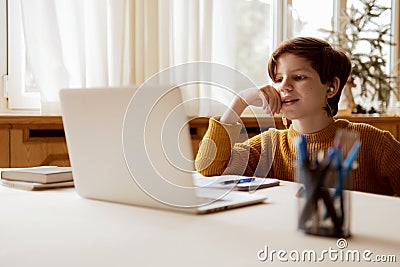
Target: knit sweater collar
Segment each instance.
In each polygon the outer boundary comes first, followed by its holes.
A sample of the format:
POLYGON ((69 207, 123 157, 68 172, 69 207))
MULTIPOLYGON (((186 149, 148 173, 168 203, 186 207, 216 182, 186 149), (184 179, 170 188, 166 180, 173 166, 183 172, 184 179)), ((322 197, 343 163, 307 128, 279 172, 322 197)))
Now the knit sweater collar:
MULTIPOLYGON (((341 119, 337 119, 332 123, 325 128, 317 132, 312 133, 308 134, 304 134, 309 142, 322 142, 326 141, 333 140, 336 134, 337 129, 344 128, 346 127, 349 122, 349 121, 341 119)), ((288 130, 288 135, 289 139, 293 139, 296 136, 302 135, 300 133, 295 130, 291 124, 288 130)))

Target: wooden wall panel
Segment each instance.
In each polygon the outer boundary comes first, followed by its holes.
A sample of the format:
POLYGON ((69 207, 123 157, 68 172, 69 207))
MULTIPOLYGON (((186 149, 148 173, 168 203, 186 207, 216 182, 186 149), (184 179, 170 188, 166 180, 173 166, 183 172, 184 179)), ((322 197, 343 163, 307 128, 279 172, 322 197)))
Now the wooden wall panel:
POLYGON ((45 165, 70 166, 67 147, 62 126, 63 125, 31 125, 27 126, 14 126, 10 131, 10 146, 11 150, 10 165, 12 167, 24 167, 45 165))
MULTIPOLYGON (((70 166, 67 147, 64 135, 62 120, 61 116, 14 116, 6 115, 0 117, 0 167, 23 167, 45 165, 70 166)), ((400 141, 400 117, 393 117, 360 115, 356 116, 340 117, 355 122, 361 122, 368 123, 382 129, 390 131, 400 141)), ((279 129, 284 129, 281 118, 260 118, 244 117, 242 120, 246 128, 249 138, 270 127, 275 127, 279 129)), ((207 129, 209 118, 194 118, 189 122, 192 140, 192 146, 194 157, 197 153, 198 147, 207 129)))
POLYGON ((9 167, 9 128, 6 126, 0 126, 0 168, 4 168, 9 167))

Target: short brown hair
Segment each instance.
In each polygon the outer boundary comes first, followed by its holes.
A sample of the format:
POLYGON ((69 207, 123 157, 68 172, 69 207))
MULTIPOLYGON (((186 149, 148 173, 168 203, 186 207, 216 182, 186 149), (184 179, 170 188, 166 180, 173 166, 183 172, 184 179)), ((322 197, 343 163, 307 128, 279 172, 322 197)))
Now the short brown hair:
POLYGON ((331 83, 333 82, 335 77, 338 77, 340 81, 339 89, 337 93, 334 97, 328 99, 328 107, 323 108, 328 111, 328 115, 333 116, 337 114, 338 110, 338 103, 343 89, 351 72, 351 61, 344 51, 339 48, 336 48, 324 40, 312 37, 297 37, 288 40, 280 44, 276 50, 272 54, 268 63, 268 73, 272 80, 275 80, 276 76, 277 61, 282 54, 289 53, 304 58, 310 62, 313 69, 318 73, 322 84, 331 83))

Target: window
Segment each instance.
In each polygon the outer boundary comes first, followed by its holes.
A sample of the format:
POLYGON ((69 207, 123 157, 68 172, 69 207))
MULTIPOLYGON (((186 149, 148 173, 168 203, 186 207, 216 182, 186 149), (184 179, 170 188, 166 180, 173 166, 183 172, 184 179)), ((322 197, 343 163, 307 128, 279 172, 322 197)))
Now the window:
POLYGON ((302 35, 310 35, 322 38, 324 37, 320 29, 331 29, 331 22, 335 15, 335 0, 287 0, 283 1, 265 0, 236 0, 237 35, 237 41, 236 68, 248 76, 256 85, 262 85, 269 82, 269 78, 267 72, 267 62, 271 53, 277 44, 290 37, 302 35), (324 10, 324 12, 315 12, 315 10, 324 10))
POLYGON ((236 7, 236 34, 237 38, 236 67, 237 69, 247 75, 255 84, 260 85, 268 83, 267 66, 268 58, 272 51, 274 39, 273 32, 273 0, 238 0, 236 7))
MULTIPOLYGON (((340 9, 345 7, 339 5, 346 3, 346 7, 359 4, 360 0, 238 0, 230 2, 234 7, 235 19, 233 35, 236 41, 230 44, 225 40, 221 40, 223 46, 228 45, 234 46, 236 52, 233 56, 234 67, 246 75, 257 85, 262 85, 269 82, 267 71, 267 61, 275 46, 289 37, 304 35, 311 35, 319 37, 324 37, 319 29, 331 29, 332 21, 336 23, 340 9)), ((29 69, 29 63, 26 59, 22 29, 20 0, 0 0, 0 73, 2 77, 8 72, 8 89, 7 93, 9 108, 14 109, 37 109, 40 105, 40 95, 35 87, 34 77, 29 69), (8 62, 7 59, 7 24, 8 26, 8 62), (8 8, 8 17, 6 12, 8 8)), ((389 46, 385 52, 392 63, 395 63, 394 55, 389 46)), ((385 5, 394 7, 397 1, 385 0, 378 0, 385 5)), ((395 21, 391 13, 387 11, 387 15, 383 20, 395 21)), ((2 81, 0 89, 4 92, 2 81)), ((396 8, 392 8, 393 13, 396 8)))
POLYGON ((8 107, 11 109, 40 109, 40 95, 35 85, 35 83, 26 58, 25 48, 23 35, 22 20, 20 1, 13 0, 8 2, 8 61, 7 93, 8 101, 8 107))
MULTIPOLYGON (((266 66, 267 68, 267 60, 274 47, 282 41, 288 38, 298 36, 313 36, 325 39, 328 35, 321 30, 331 30, 337 27, 339 15, 344 9, 353 6, 358 9, 362 9, 363 6, 360 0, 284 0, 280 1, 264 0, 238 0, 237 25, 237 56, 236 68, 246 74, 258 85, 265 84, 268 80, 266 66)), ((377 4, 391 8, 383 13, 383 15, 377 19, 376 23, 398 25, 399 18, 395 19, 396 1, 388 0, 377 0, 377 4)), ((382 50, 388 63, 387 68, 388 73, 394 69, 396 54, 392 46, 388 45, 382 50)), ((370 51, 365 47, 358 47, 362 51, 370 51)), ((392 35, 395 35, 394 26, 392 30, 392 35)), ((378 34, 375 31, 370 34, 378 34)))
POLYGON ((288 25, 288 37, 295 36, 313 36, 321 38, 325 37, 320 29, 326 29, 330 30, 332 27, 332 19, 334 18, 335 2, 334 0, 326 0, 322 1, 318 0, 292 0, 291 6, 289 6, 289 11, 291 15, 290 25, 288 25), (322 12, 316 12, 316 10, 320 11, 322 12))
POLYGON ((5 76, 7 72, 7 33, 6 26, 7 28, 6 4, 6 0, 0 0, 0 79, 0 97, 1 107, 5 106, 3 105, 4 101, 3 102, 4 82, 5 76))
MULTIPOLYGON (((381 25, 386 25, 391 24, 392 20, 392 14, 389 10, 385 10, 380 17, 376 17, 374 21, 367 22, 365 25, 366 30, 370 29, 372 31, 370 32, 365 31, 363 37, 376 38, 379 33, 375 32, 376 24, 381 25)), ((391 64, 393 67, 393 62, 391 62, 391 45, 385 45, 382 52, 386 61, 390 64, 387 65, 387 72, 390 72, 391 64)), ((359 9, 363 7, 359 0, 347 0, 347 8, 353 7, 359 9)), ((370 44, 365 44, 365 41, 363 45, 361 42, 360 46, 355 49, 360 52, 365 51, 369 51, 370 44)), ((377 0, 377 4, 381 6, 390 7, 392 0, 377 0)), ((392 34, 394 34, 393 29, 392 30, 392 34)))

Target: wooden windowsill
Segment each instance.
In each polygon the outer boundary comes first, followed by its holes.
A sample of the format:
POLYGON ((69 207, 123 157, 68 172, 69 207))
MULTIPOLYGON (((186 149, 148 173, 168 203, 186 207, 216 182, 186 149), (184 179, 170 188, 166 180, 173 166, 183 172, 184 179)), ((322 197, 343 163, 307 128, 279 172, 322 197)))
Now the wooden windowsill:
POLYGON ((0 124, 62 124, 62 117, 58 115, 53 116, 43 115, 34 114, 30 115, 26 114, 0 114, 0 124))
MULTIPOLYGON (((2 113, 0 114, 0 124, 16 124, 14 123, 32 124, 41 123, 39 124, 47 123, 58 123, 56 124, 62 123, 62 116, 58 115, 51 115, 29 114, 2 113)), ((353 114, 346 116, 336 116, 335 118, 347 119, 354 122, 382 122, 389 123, 391 122, 396 123, 400 122, 400 116, 391 116, 371 114, 353 114)), ((241 117, 244 122, 250 123, 258 119, 266 120, 271 119, 271 117, 262 115, 252 116, 246 115, 241 117)), ((208 117, 193 117, 189 119, 191 119, 193 123, 204 123, 208 121, 208 117)), ((282 119, 278 116, 274 116, 274 121, 279 121, 282 119)))

